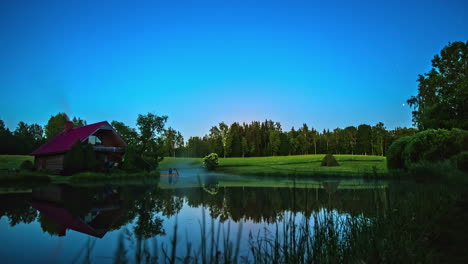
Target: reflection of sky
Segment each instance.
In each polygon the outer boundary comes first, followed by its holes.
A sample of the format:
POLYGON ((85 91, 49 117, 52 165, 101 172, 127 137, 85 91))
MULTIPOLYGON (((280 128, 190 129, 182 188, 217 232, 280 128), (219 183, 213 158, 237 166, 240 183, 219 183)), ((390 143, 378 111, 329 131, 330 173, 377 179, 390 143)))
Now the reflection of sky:
MULTIPOLYGON (((118 230, 107 233, 101 240, 68 229, 65 237, 51 236, 43 231, 37 221, 27 224, 22 223, 10 228, 6 217, 1 217, 0 224, 1 235, 0 240, 0 256, 3 263, 67 263, 73 261, 81 262, 86 253, 86 245, 95 243, 91 253, 91 262, 96 263, 112 263, 120 233, 125 229, 132 231, 136 220, 118 230)), ((200 240, 202 217, 202 208, 192 208, 185 203, 178 215, 167 218, 158 213, 158 216, 164 219, 163 225, 166 232, 166 236, 157 236, 158 246, 162 243, 169 249, 173 235, 174 226, 177 218, 178 230, 177 254, 185 256, 187 241, 192 242, 192 250, 200 248, 200 240)), ((276 224, 258 223, 251 221, 242 221, 242 230, 240 244, 240 256, 245 256, 248 251, 249 242, 248 238, 250 232, 255 237, 259 234, 263 237, 267 228, 269 236, 274 235, 276 224)), ((235 244, 237 234, 240 229, 240 222, 237 223, 230 221, 230 240, 235 244)), ((205 210, 206 227, 208 250, 211 237, 211 220, 208 209, 205 210)), ((304 220, 304 216, 300 213, 293 215, 289 212, 285 212, 285 219, 294 216, 294 222, 299 225, 304 220)), ((227 234, 229 220, 221 224, 222 230, 219 241, 223 241, 223 234, 227 234)), ((132 261, 135 255, 129 241, 125 241, 128 248, 127 257, 132 261)), ((332 210, 331 214, 339 220, 344 220, 348 215, 341 215, 332 210)), ((148 239, 148 247, 152 253, 154 240, 148 239)), ((220 224, 216 219, 214 223, 216 233, 220 224)), ((324 216, 325 211, 321 209, 318 213, 319 218, 324 216)), ((281 223, 277 226, 281 234, 283 227, 281 223)), ((313 219, 311 217, 309 224, 313 230, 313 219)), ((157 253, 161 256, 161 252, 157 253)))

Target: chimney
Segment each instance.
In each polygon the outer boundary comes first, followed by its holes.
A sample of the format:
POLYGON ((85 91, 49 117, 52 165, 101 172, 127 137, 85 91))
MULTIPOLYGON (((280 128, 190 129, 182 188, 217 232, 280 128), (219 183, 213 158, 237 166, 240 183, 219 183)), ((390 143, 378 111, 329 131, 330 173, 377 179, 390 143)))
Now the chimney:
POLYGON ((73 128, 73 122, 69 121, 66 121, 65 124, 64 128, 64 132, 68 132, 72 130, 73 128))

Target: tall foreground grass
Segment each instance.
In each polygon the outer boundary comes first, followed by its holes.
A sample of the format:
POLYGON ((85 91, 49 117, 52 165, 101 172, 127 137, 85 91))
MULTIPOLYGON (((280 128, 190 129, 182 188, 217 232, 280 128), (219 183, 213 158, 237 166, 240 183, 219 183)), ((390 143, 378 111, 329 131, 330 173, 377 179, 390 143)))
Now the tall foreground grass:
MULTIPOLYGON (((155 238, 144 240, 135 236, 127 230, 122 232, 117 249, 115 263, 438 263, 442 261, 431 246, 441 228, 451 228, 438 226, 438 219, 445 214, 455 199, 456 193, 449 193, 447 187, 436 185, 415 185, 408 188, 398 185, 388 192, 382 192, 383 200, 375 204, 375 214, 370 216, 343 214, 325 205, 322 209, 313 212, 308 216, 285 211, 274 224, 274 228, 265 229, 255 233, 250 232, 247 238, 243 235, 245 228, 241 221, 237 225, 237 230, 231 228, 232 221, 220 222, 205 215, 205 208, 201 206, 202 214, 199 224, 200 239, 190 241, 187 235, 180 231, 181 227, 176 223, 170 236, 170 240, 160 241, 155 238)), ((290 195, 294 195, 293 188, 290 195)))

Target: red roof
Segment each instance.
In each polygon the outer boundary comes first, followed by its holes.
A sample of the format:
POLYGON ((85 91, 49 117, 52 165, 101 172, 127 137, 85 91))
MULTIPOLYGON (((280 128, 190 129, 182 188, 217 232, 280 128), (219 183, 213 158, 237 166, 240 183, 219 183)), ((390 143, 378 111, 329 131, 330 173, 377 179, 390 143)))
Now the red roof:
POLYGON ((33 152, 32 151, 31 155, 41 155, 45 154, 54 153, 64 152, 68 150, 75 144, 78 139, 82 141, 91 135, 102 126, 106 124, 110 126, 107 121, 101 122, 84 126, 73 128, 69 131, 63 131, 41 146, 33 152))
POLYGON ((87 223, 80 218, 72 215, 67 209, 49 202, 32 200, 28 202, 32 205, 32 207, 38 210, 48 218, 55 223, 58 224, 59 230, 59 235, 62 236, 66 235, 66 230, 69 229, 82 233, 100 238, 104 236, 118 218, 123 214, 123 210, 121 209, 101 210, 97 215, 90 223, 87 223), (94 226, 96 222, 102 223, 96 227, 94 226))

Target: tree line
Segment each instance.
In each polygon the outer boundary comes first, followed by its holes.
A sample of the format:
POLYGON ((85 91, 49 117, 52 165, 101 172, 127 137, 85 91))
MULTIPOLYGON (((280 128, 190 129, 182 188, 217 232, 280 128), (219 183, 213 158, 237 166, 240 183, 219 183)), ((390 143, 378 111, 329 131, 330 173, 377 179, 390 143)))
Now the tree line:
MULTIPOLYGON (((142 156, 152 157, 157 162, 162 157, 202 157, 210 153, 216 153, 221 157, 253 157, 287 155, 320 154, 330 153, 337 154, 385 155, 392 142, 401 137, 415 134, 418 130, 414 128, 396 128, 392 130, 387 130, 384 124, 380 122, 373 126, 365 124, 330 130, 319 131, 304 124, 298 129, 292 128, 288 131, 283 131, 281 123, 270 120, 241 123, 235 122, 230 125, 222 122, 210 129, 208 134, 202 137, 191 137, 185 142, 181 132, 171 127, 165 128, 168 116, 159 116, 149 113, 145 115, 139 114, 136 123, 136 128, 131 127, 122 122, 113 120, 111 124, 127 143, 130 150, 134 150, 142 156)), ((63 130, 65 122, 69 120, 68 116, 64 113, 58 113, 50 118, 44 127, 37 124, 27 124, 21 121, 13 132, 6 128, 4 122, 0 119, 0 154, 28 154, 63 130)), ((72 121, 75 127, 86 125, 87 121, 74 117, 72 121)))
MULTIPOLYGON (((63 113, 59 113, 56 115, 51 117, 48 122, 44 127, 36 123, 30 124, 20 121, 13 131, 6 127, 4 121, 0 119, 0 154, 21 155, 26 155, 30 153, 63 130, 65 122, 70 119, 63 113)), ((86 121, 75 117, 71 120, 74 124, 75 127, 86 125, 86 121)))
MULTIPOLYGON (((184 140, 180 132, 170 127, 166 129, 165 124, 168 118, 167 116, 159 116, 152 113, 139 114, 136 120, 136 128, 133 128, 119 121, 112 121, 111 124, 121 136, 128 145, 127 152, 127 159, 133 161, 126 164, 133 167, 128 170, 136 170, 141 167, 146 167, 147 164, 152 164, 153 168, 165 156, 176 156, 176 150, 183 148, 184 140), (142 162, 142 157, 145 162, 142 162)), ((18 123, 17 127, 12 131, 6 127, 3 120, 0 120, 0 154, 21 155, 28 155, 40 146, 57 135, 64 130, 65 123, 69 121, 73 122, 74 127, 86 126, 88 122, 78 117, 69 118, 65 113, 58 113, 50 117, 46 125, 42 126, 38 124, 28 124, 22 121, 18 123)))
POLYGON ((384 124, 380 122, 373 126, 364 124, 342 128, 328 129, 321 131, 311 128, 305 123, 298 129, 292 128, 288 131, 283 131, 280 122, 275 122, 271 120, 265 120, 264 122, 254 121, 250 123, 241 123, 235 122, 228 126, 223 122, 211 128, 208 134, 202 137, 190 137, 184 147, 178 150, 179 156, 192 157, 201 157, 213 152, 222 157, 253 157, 287 155, 323 154, 328 153, 337 154, 384 155, 393 141, 401 137, 415 134, 418 129, 398 127, 392 130, 387 130, 384 124))

